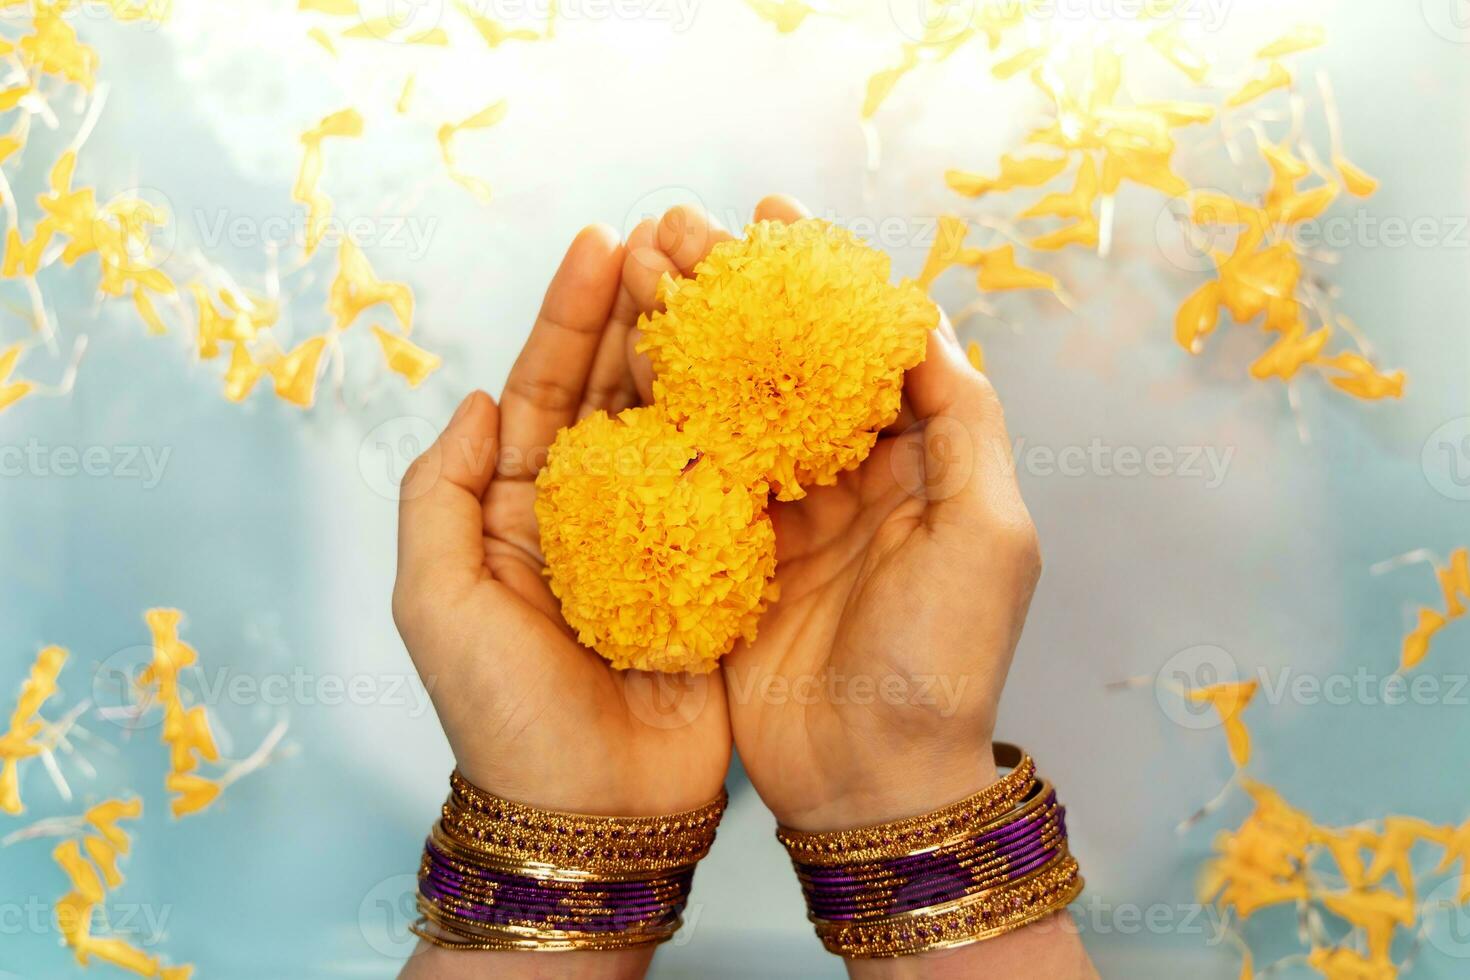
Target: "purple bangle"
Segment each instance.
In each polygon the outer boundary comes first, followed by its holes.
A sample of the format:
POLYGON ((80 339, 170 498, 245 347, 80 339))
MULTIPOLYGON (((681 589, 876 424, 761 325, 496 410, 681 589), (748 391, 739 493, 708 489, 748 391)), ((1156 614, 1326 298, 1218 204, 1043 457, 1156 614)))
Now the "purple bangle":
POLYGON ((626 881, 591 881, 539 877, 462 864, 431 838, 427 841, 420 877, 420 891, 424 898, 457 916, 480 923, 593 933, 611 932, 676 923, 686 903, 693 876, 692 868, 653 879, 626 881))
POLYGON ((1064 809, 1054 803, 1054 794, 1047 794, 1041 808, 979 836, 912 855, 847 867, 797 867, 812 917, 832 921, 868 921, 960 900, 975 892, 1008 884, 1046 865, 1066 849, 1064 809))
POLYGON ((425 845, 419 868, 418 908, 422 917, 411 927, 417 935, 435 945, 457 949, 500 950, 614 950, 663 942, 679 928, 698 860, 708 852, 727 799, 725 794, 697 809, 655 817, 610 817, 545 810, 492 795, 456 774, 451 777, 451 792, 425 845))
POLYGON ((779 827, 777 834, 792 859, 818 937, 829 952, 850 958, 907 956, 986 940, 1035 923, 1067 907, 1080 893, 1085 884, 1068 845, 1066 813, 1049 782, 1038 778, 1033 760, 1016 746, 995 742, 996 768, 1010 771, 979 792, 929 812, 856 829, 816 831, 779 827))

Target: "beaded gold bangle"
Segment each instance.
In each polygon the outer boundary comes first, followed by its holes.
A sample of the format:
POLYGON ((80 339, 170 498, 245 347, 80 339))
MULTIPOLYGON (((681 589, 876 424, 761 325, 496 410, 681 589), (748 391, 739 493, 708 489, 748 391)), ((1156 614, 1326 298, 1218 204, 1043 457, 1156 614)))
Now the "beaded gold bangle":
POLYGON ((1034 762, 1013 745, 996 745, 997 765, 1011 767, 1011 772, 981 792, 929 814, 862 829, 827 833, 799 833, 783 828, 777 834, 791 855, 818 936, 829 951, 847 957, 891 957, 968 944, 997 936, 1039 920, 1071 903, 1084 887, 1080 871, 1067 846, 1065 812, 1049 782, 1036 779, 1034 762))
POLYGON ((412 930, 431 944, 449 948, 491 950, 611 950, 661 942, 671 937, 681 925, 696 863, 708 853, 727 800, 726 794, 697 810, 661 817, 620 818, 549 811, 493 796, 455 773, 451 777, 451 792, 430 835, 420 864, 418 905, 421 917, 412 930))
POLYGON ((793 859, 812 864, 841 864, 903 856, 922 846, 923 841, 940 842, 948 837, 966 833, 1011 811, 1027 796, 1035 781, 1035 766, 1032 759, 1015 746, 996 742, 994 752, 997 765, 1010 767, 1011 771, 995 783, 975 794, 931 813, 860 829, 815 833, 778 828, 777 836, 793 859))

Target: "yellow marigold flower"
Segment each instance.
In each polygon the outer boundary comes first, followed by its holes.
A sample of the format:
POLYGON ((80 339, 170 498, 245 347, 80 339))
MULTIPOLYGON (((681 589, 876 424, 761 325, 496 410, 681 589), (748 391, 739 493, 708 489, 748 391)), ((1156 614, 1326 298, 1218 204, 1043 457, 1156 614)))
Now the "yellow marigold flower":
POLYGON ((655 372, 654 395, 675 424, 695 431, 699 450, 712 455, 748 486, 766 480, 781 501, 801 498, 804 486, 833 484, 840 472, 856 467, 868 456, 880 429, 897 418, 904 372, 923 360, 928 332, 938 324, 938 309, 914 283, 889 284, 890 259, 848 232, 817 218, 789 224, 762 222, 749 226, 746 239, 717 244, 689 279, 665 279, 659 291, 666 310, 641 318, 641 351, 650 353, 655 372))
POLYGON ((764 485, 748 488, 698 449, 692 436, 679 430, 654 407, 626 410, 614 420, 601 411, 560 432, 537 479, 536 514, 552 592, 561 600, 564 617, 583 642, 620 668, 707 673, 740 637, 753 640, 761 612, 774 597, 775 533, 763 507, 764 485))

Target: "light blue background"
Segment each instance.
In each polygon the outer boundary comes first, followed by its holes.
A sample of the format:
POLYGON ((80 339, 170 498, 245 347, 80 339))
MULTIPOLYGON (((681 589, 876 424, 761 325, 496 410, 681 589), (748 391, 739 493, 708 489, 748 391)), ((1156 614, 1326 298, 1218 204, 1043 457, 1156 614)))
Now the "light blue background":
MULTIPOLYGON (((163 481, 29 475, 0 479, 0 691, 11 692, 41 644, 70 647, 64 705, 90 696, 95 668, 147 639, 142 610, 177 605, 207 668, 256 679, 302 670, 312 678, 372 678, 377 703, 220 704, 216 711, 238 757, 285 716, 290 753, 234 787, 204 816, 168 820, 156 730, 128 735, 95 718, 86 725, 117 748, 85 750, 100 777, 66 771, 86 802, 132 788, 148 801, 119 900, 168 915, 156 951, 209 977, 392 976, 406 947, 404 897, 451 762, 434 718, 398 686, 412 673, 389 616, 396 514, 383 474, 406 463, 399 437, 442 422, 470 385, 498 392, 561 251, 580 225, 601 220, 625 230, 648 211, 694 197, 721 216, 741 216, 771 190, 797 194, 817 213, 849 224, 906 218, 892 250, 899 272, 918 270, 933 217, 960 205, 939 180, 946 166, 988 170, 1037 112, 1024 83, 991 83, 979 47, 905 80, 878 118, 883 167, 868 177, 858 114, 864 78, 893 57, 900 38, 880 13, 854 24, 819 18, 785 38, 737 4, 698 4, 691 22, 568 19, 555 43, 452 54, 359 47, 333 65, 310 43, 291 3, 181 0, 175 23, 161 31, 86 23, 112 85, 107 113, 81 160, 82 180, 163 189, 177 217, 179 258, 200 250, 250 283, 265 270, 260 247, 201 241, 219 212, 257 222, 284 217, 298 156, 295 134, 352 101, 370 115, 365 141, 329 144, 326 186, 343 214, 409 214, 433 224, 426 249, 368 247, 380 274, 412 282, 420 300, 417 338, 448 362, 418 393, 375 379, 367 319, 353 333, 345 404, 325 381, 317 408, 304 414, 259 392, 243 409, 221 399, 215 365, 196 364, 183 337, 149 338, 125 308, 95 313, 88 273, 47 278, 64 341, 84 332, 92 342, 71 398, 29 401, 0 416, 0 444, 149 448, 170 453, 163 481), (464 141, 463 164, 496 187, 497 200, 481 209, 438 170, 434 123, 509 97, 507 122, 464 141), (387 112, 413 59, 421 60, 421 109, 405 120, 387 112)), ((1239 953, 1186 915, 1213 830, 1242 815, 1242 803, 1181 838, 1172 829, 1229 778, 1222 733, 1174 723, 1150 687, 1110 694, 1107 682, 1156 672, 1179 651, 1219 645, 1246 674, 1392 672, 1409 606, 1437 599, 1425 566, 1373 576, 1371 564, 1413 549, 1470 545, 1470 505, 1438 493, 1420 451, 1437 427, 1470 414, 1466 246, 1396 248, 1361 239, 1341 253, 1339 305, 1411 379, 1404 402, 1362 405, 1309 380, 1300 385, 1304 445, 1281 386, 1249 382, 1245 368, 1266 341, 1251 328, 1225 329, 1195 361, 1172 344, 1172 311, 1200 277, 1166 264, 1155 241, 1157 195, 1125 195, 1114 260, 1071 254, 1054 264, 1077 299, 1077 316, 1047 299, 1000 299, 1007 322, 972 320, 1020 447, 1201 447, 1234 454, 1219 487, 1191 477, 1052 476, 1022 465, 1023 489, 1041 532, 1048 565, 1007 693, 1000 732, 1033 750, 1067 802, 1074 847, 1088 876, 1086 940, 1105 976, 1235 977, 1239 953), (1164 918, 1152 929, 1131 918, 1133 907, 1164 918)), ((1364 210, 1377 218, 1434 218, 1446 235, 1469 213, 1470 47, 1436 34, 1417 2, 1229 4, 1219 44, 1269 37, 1292 16, 1322 16, 1333 44, 1311 60, 1334 76, 1351 155, 1385 184, 1364 210)), ((1399 812, 1456 824, 1469 814, 1467 706, 1304 703, 1260 697, 1245 716, 1257 740, 1253 771, 1324 822, 1347 823, 1399 812)), ((696 887, 689 928, 658 957, 657 977, 837 976, 810 933, 771 819, 737 773, 731 811, 696 887)), ((0 900, 9 910, 54 901, 66 887, 43 842, 0 851, 0 900)), ((62 978, 79 972, 53 932, 3 925, 0 974, 62 978)), ((1468 625, 1447 629, 1423 672, 1447 678, 1466 672, 1468 625)), ((300 278, 286 335, 320 330, 323 281, 300 278)), ((33 764, 22 785, 32 818, 72 811, 33 764)), ((1460 977, 1464 962, 1430 949, 1414 976, 1460 977)), ((1257 963, 1293 947, 1291 922, 1273 919, 1257 963)), ((938 291, 952 313, 974 296, 957 272, 938 291)), ((1200 183, 1227 177, 1181 164, 1200 183)))

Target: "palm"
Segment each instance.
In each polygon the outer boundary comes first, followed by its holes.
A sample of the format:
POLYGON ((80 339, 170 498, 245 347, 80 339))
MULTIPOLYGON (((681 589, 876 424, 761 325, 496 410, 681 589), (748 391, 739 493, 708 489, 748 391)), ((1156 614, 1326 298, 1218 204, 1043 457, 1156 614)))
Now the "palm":
POLYGON ((741 755, 757 775, 761 794, 778 813, 812 797, 812 774, 831 771, 835 754, 852 755, 902 718, 924 714, 926 707, 885 699, 881 687, 946 669, 926 657, 925 644, 916 642, 917 590, 938 585, 937 569, 925 566, 937 552, 924 519, 926 501, 906 491, 895 473, 901 453, 912 452, 920 437, 916 433, 881 440, 862 468, 844 475, 835 486, 813 489, 804 500, 775 505, 781 599, 766 615, 757 641, 731 661, 732 721, 741 755), (771 697, 749 687, 779 677, 778 689, 792 692, 815 679, 818 697, 771 697))
POLYGON ((637 400, 623 351, 634 313, 618 292, 623 250, 601 229, 578 236, 547 294, 541 316, 509 379, 500 405, 474 395, 406 481, 395 614, 417 667, 424 676, 460 767, 472 781, 502 795, 551 808, 630 815, 673 812, 702 805, 718 794, 732 745, 720 680, 656 677, 636 671, 617 672, 576 641, 545 581, 534 510, 536 466, 559 429, 595 409, 615 411, 637 400))

